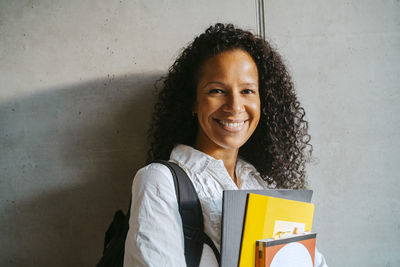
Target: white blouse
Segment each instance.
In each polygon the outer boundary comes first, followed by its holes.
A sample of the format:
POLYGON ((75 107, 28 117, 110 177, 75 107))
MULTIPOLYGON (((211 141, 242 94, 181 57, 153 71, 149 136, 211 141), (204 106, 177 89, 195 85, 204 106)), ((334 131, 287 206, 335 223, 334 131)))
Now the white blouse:
MULTIPOLYGON (((132 202, 128 233, 125 245, 124 267, 154 266, 172 266, 177 267, 186 266, 184 254, 184 242, 181 217, 179 213, 172 174, 167 166, 157 163, 152 163, 139 170, 134 178, 132 186, 132 202)), ((222 200, 223 190, 235 190, 239 189, 233 181, 227 171, 222 160, 218 160, 189 146, 183 145, 177 145, 170 154, 170 161, 174 162, 184 169, 193 183, 196 190, 202 206, 205 233, 210 237, 218 249, 220 249, 221 224, 222 212, 222 200)), ((241 182, 241 189, 262 189, 271 188, 262 179, 254 166, 238 158, 235 171, 241 182)), ((204 245, 200 267, 209 267, 218 266, 213 251, 208 245, 204 245)), ((324 257, 316 249, 315 260, 315 266, 322 267, 327 266, 324 257)))

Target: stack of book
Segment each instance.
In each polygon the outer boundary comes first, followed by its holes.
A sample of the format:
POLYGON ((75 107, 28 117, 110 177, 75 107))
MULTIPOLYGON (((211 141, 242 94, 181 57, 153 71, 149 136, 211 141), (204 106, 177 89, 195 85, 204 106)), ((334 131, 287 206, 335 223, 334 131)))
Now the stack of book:
POLYGON ((255 267, 295 267, 314 267, 316 233, 305 233, 303 234, 297 234, 290 237, 285 237, 277 239, 273 238, 265 239, 256 241, 255 267))
POLYGON ((307 266, 313 266, 314 259, 316 234, 311 232, 314 209, 314 205, 310 203, 312 195, 312 190, 232 190, 224 191, 223 204, 223 211, 221 245, 221 266, 258 267, 307 266))

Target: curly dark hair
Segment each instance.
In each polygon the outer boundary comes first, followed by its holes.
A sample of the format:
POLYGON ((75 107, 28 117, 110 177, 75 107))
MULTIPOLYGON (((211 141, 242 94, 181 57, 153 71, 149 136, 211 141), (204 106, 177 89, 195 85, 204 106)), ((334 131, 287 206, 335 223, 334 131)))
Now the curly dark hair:
POLYGON ((192 116, 192 111, 196 96, 196 89, 199 70, 207 59, 222 52, 235 49, 240 49, 249 53, 255 62, 258 69, 261 106, 261 115, 259 123, 252 136, 239 150, 239 156, 254 165, 264 180, 269 184, 275 184, 277 188, 287 188, 298 189, 305 188, 307 184, 305 172, 305 164, 311 155, 312 147, 309 143, 308 124, 304 118, 305 112, 297 99, 292 80, 285 66, 281 57, 271 45, 265 40, 252 34, 251 32, 239 29, 231 24, 223 24, 219 23, 210 27, 183 50, 181 54, 170 68, 168 74, 163 80, 163 85, 156 103, 149 132, 150 148, 148 152, 147 164, 156 159, 168 159, 174 146, 178 144, 184 144, 192 146, 195 142, 198 126, 197 118, 192 116))

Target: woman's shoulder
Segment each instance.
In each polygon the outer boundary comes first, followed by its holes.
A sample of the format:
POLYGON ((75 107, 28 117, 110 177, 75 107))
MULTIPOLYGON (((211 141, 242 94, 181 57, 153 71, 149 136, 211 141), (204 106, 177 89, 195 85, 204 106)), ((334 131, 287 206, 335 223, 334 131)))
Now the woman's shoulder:
POLYGON ((152 174, 150 175, 155 175, 155 178, 168 177, 172 177, 172 175, 168 167, 165 165, 161 163, 157 163, 153 162, 145 166, 138 170, 135 177, 136 179, 136 176, 142 176, 152 174))
POLYGON ((168 167, 163 164, 159 163, 151 163, 138 170, 133 180, 132 187, 133 189, 144 188, 163 188, 164 190, 167 188, 174 188, 173 179, 171 172, 168 167))

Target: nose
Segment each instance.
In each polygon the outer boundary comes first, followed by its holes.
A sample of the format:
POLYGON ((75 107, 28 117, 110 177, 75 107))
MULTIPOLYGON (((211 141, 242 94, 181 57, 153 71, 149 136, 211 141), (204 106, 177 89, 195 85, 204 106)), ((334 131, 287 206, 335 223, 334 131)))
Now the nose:
POLYGON ((245 110, 244 107, 244 102, 240 93, 235 93, 237 92, 230 94, 226 97, 226 102, 224 106, 224 111, 235 114, 243 112, 245 110))

